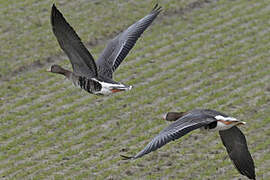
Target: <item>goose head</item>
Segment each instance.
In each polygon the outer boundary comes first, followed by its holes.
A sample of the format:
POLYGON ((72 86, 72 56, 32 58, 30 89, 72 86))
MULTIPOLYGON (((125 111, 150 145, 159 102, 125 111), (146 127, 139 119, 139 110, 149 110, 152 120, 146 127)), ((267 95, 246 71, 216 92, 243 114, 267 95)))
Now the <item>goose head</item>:
POLYGON ((47 70, 47 72, 58 73, 58 74, 67 75, 67 71, 68 73, 69 71, 63 68, 59 65, 53 64, 55 65, 50 66, 47 70))
POLYGON ((164 120, 171 121, 175 121, 186 114, 186 112, 170 112, 166 113, 163 117, 164 120))

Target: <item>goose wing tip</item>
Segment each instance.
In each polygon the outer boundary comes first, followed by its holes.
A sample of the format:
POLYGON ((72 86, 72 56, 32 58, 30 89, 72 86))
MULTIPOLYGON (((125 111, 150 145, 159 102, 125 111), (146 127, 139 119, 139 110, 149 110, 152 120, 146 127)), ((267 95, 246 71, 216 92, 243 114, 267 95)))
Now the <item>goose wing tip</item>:
POLYGON ((61 14, 55 5, 55 3, 53 3, 51 10, 51 23, 53 27, 55 24, 56 19, 58 18, 58 14, 61 14))
POLYGON ((54 2, 52 5, 52 9, 51 7, 52 11, 53 12, 58 10, 54 2))
POLYGON ((130 156, 122 155, 123 154, 119 155, 122 157, 122 160, 130 160, 134 159, 134 156, 130 156))
POLYGON ((161 12, 162 10, 162 6, 160 6, 157 2, 154 6, 154 7, 151 12, 153 13, 157 13, 157 14, 161 12))

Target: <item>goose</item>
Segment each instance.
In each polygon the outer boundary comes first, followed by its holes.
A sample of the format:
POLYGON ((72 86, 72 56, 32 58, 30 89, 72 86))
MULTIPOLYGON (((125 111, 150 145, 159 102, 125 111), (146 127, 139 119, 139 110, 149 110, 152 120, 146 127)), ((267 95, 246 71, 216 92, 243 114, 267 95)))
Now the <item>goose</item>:
POLYGON ((54 64, 46 71, 63 75, 75 85, 92 94, 99 95, 107 95, 118 92, 131 90, 132 86, 126 85, 113 80, 113 74, 135 44, 139 37, 161 12, 161 8, 157 3, 150 13, 129 27, 110 41, 107 46, 103 51, 97 61, 95 62, 93 57, 82 43, 80 38, 69 24, 61 13, 53 3, 51 11, 51 23, 53 32, 61 48, 67 55, 72 65, 73 72, 72 72, 56 64, 54 64))
POLYGON ((141 157, 147 154, 160 148, 171 141, 178 139, 190 132, 196 129, 200 128, 205 131, 219 131, 220 136, 223 144, 226 148, 227 152, 235 167, 241 174, 246 176, 250 179, 256 179, 255 171, 254 162, 248 149, 246 139, 244 135, 237 126, 246 124, 246 122, 235 119, 237 118, 230 117, 220 112, 214 110, 208 109, 196 109, 191 111, 185 112, 168 112, 164 117, 165 120, 174 122, 160 132, 157 136, 153 138, 151 142, 146 145, 146 147, 134 156, 128 157, 130 156, 120 155, 125 159, 136 159, 141 157))

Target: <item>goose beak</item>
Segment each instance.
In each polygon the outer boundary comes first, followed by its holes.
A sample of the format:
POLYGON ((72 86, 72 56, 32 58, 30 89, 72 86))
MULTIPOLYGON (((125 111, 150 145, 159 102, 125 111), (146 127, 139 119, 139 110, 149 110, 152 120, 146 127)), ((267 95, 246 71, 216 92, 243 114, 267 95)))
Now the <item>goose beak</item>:
POLYGON ((245 125, 246 123, 247 122, 241 121, 240 121, 238 125, 245 125))

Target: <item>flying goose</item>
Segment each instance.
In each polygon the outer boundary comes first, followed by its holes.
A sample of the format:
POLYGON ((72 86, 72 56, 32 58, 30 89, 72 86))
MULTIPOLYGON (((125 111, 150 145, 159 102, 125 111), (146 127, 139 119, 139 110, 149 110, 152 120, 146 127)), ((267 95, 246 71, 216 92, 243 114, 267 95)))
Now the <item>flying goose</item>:
POLYGON ((60 11, 56 7, 54 3, 51 12, 51 23, 53 32, 57 39, 60 46, 67 55, 72 65, 73 72, 67 70, 56 64, 52 65, 47 71, 54 73, 62 74, 72 81, 74 85, 79 87, 90 93, 100 95, 106 95, 117 92, 130 90, 132 86, 122 84, 113 80, 113 73, 118 67, 135 44, 137 40, 150 24, 151 24, 161 11, 161 7, 156 4, 152 11, 147 15, 129 27, 110 41, 96 62, 94 60, 92 56, 83 44, 80 38, 64 18, 60 11))
POLYGON ((217 111, 209 109, 197 109, 187 112, 168 112, 164 117, 165 120, 170 121, 175 121, 163 130, 155 137, 152 140, 144 149, 134 156, 130 157, 122 155, 121 156, 126 159, 136 159, 141 157, 151 152, 156 150, 161 147, 170 142, 180 138, 193 130, 200 128, 203 130, 212 131, 219 131, 220 136, 223 144, 226 148, 230 158, 234 164, 236 168, 241 174, 246 176, 250 179, 256 179, 254 163, 248 148, 245 136, 244 135, 237 126, 246 123, 237 119, 226 115, 217 111))

